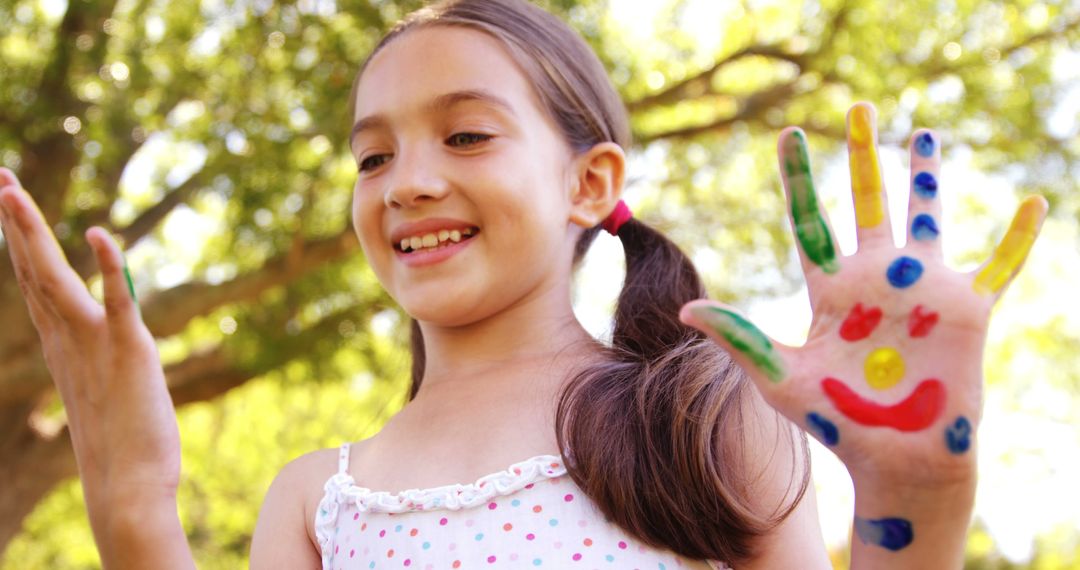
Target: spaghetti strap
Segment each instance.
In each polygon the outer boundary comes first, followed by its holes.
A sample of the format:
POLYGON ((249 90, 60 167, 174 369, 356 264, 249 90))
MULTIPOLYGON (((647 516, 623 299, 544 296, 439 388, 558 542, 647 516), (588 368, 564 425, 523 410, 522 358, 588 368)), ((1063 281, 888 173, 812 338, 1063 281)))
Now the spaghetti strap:
POLYGON ((345 443, 340 447, 339 458, 339 468, 338 473, 347 475, 351 443, 345 443))

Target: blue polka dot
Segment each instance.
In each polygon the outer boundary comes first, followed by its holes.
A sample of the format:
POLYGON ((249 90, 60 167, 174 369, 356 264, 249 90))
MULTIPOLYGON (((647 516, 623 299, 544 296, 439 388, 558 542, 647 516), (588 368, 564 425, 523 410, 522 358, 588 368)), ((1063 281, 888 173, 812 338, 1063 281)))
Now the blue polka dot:
POLYGON ((913 188, 916 194, 924 198, 931 199, 936 197, 938 187, 938 183, 935 177, 930 172, 920 172, 915 177, 913 181, 913 188))
POLYGON ((935 150, 935 142, 932 136, 928 133, 924 132, 917 137, 914 143, 915 150, 921 157, 933 157, 935 150))
POLYGON ((558 520, 553 518, 549 520, 549 525, 553 527, 558 525, 558 520))
POLYGON ((887 271, 887 279, 894 287, 902 289, 909 287, 919 280, 923 272, 923 266, 919 261, 913 258, 905 256, 901 256, 894 261, 889 267, 887 271))
POLYGON ((480 541, 484 538, 484 534, 483 533, 479 533, 475 535, 475 539, 476 541, 480 541))
POLYGON ((659 570, 666 570, 666 566, 662 563, 659 563, 658 566, 659 570))
POLYGON ((429 549, 431 545, 430 542, 425 541, 422 545, 422 548, 425 550, 429 549))
POLYGON ((400 531, 404 528, 403 527, 402 525, 397 525, 395 528, 395 532, 402 532, 400 531))
POLYGON ((372 560, 369 564, 369 569, 371 569, 375 568, 375 562, 373 561, 372 560))
POLYGON ((609 562, 613 562, 614 560, 614 556, 610 554, 609 554, 605 556, 605 560, 609 562))
POLYGON ((533 565, 536 566, 541 566, 542 564, 542 560, 538 558, 537 558, 533 560, 533 565))
POLYGON ((912 220, 911 233, 914 239, 920 241, 928 241, 936 239, 940 232, 933 217, 927 214, 919 214, 912 220))
POLYGON ((520 504, 520 500, 516 499, 515 499, 511 501, 511 505, 515 507, 519 506, 520 504))

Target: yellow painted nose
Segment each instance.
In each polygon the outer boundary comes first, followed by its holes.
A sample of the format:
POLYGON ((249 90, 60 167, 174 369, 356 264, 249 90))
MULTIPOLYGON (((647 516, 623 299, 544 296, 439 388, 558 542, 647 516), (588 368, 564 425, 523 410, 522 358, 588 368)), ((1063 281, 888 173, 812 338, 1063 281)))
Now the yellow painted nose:
POLYGON ((885 347, 876 349, 867 356, 864 365, 864 372, 867 383, 874 389, 883 390, 895 385, 903 378, 905 370, 904 360, 898 351, 892 348, 885 347))

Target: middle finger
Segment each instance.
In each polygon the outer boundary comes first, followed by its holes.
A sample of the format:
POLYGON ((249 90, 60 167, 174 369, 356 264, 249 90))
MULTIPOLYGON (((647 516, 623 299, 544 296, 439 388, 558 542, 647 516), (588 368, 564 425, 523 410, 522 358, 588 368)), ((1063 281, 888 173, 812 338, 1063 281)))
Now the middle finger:
POLYGON ((27 280, 25 294, 31 295, 39 305, 67 322, 80 323, 90 321, 100 309, 97 304, 90 296, 83 282, 69 265, 58 243, 40 213, 26 192, 11 186, 0 190, 0 202, 6 211, 9 222, 8 233, 16 246, 12 249, 14 262, 27 280))

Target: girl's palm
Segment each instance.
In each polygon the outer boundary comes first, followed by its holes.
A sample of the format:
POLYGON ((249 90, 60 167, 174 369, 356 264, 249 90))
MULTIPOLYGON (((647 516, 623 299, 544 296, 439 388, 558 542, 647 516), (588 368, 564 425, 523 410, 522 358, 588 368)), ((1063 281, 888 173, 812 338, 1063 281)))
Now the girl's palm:
POLYGON ((931 131, 917 131, 911 141, 911 186, 907 245, 894 247, 877 157, 873 107, 859 103, 848 115, 848 141, 859 248, 855 255, 840 258, 825 213, 820 209, 811 176, 804 135, 794 127, 781 132, 779 144, 780 167, 814 314, 806 344, 798 348, 778 345, 732 309, 712 301, 696 301, 683 308, 682 318, 727 348, 749 374, 772 406, 834 450, 854 476, 868 476, 880 481, 933 484, 971 478, 974 472, 974 435, 981 411, 982 353, 991 307, 1023 263, 1046 213, 1046 202, 1038 196, 1023 201, 1008 232, 988 262, 971 274, 957 273, 943 265, 937 180, 941 147, 931 131))

